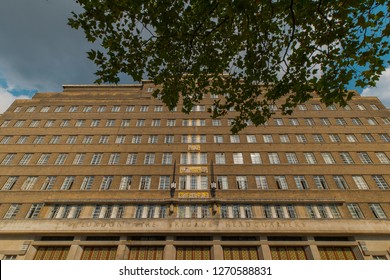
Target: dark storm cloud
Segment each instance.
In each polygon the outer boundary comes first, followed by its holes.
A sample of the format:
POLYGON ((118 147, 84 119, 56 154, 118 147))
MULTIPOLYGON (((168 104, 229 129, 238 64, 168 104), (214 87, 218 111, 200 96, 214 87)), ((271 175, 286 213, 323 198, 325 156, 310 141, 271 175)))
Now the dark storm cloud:
POLYGON ((71 11, 80 11, 79 6, 72 0, 1 0, 0 7, 0 74, 7 82, 9 87, 22 88, 34 88, 40 91, 54 91, 61 90, 61 84, 78 83, 92 83, 95 79, 93 74, 96 70, 95 65, 87 59, 86 52, 92 47, 85 38, 82 31, 71 29, 67 24, 67 18, 71 16, 71 11))

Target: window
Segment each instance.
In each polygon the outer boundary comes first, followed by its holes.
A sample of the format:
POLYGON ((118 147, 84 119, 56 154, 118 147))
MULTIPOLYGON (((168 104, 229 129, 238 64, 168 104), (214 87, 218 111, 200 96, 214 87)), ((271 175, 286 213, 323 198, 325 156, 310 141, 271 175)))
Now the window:
POLYGON ((169 119, 168 118, 167 123, 166 125, 171 127, 175 126, 176 122, 176 120, 174 119, 169 119))
POLYGON ((250 153, 251 160, 252 164, 261 164, 262 162, 261 158, 260 153, 250 153))
POLYGON ((100 120, 99 119, 95 119, 91 121, 90 127, 98 127, 100 124, 100 120))
POLYGON ((296 107, 298 107, 298 110, 302 111, 306 111, 307 109, 306 105, 302 104, 300 104, 296 107))
POLYGON ((367 121, 369 125, 378 125, 377 121, 373 118, 367 118, 367 121))
POLYGON ((248 188, 247 177, 245 176, 236 176, 236 184, 238 189, 242 190, 246 190, 248 188))
POLYGON ((320 118, 320 121, 321 125, 328 126, 330 125, 330 122, 328 118, 320 118))
POLYGON ((369 206, 373 214, 374 214, 375 218, 380 219, 386 219, 387 217, 380 205, 380 204, 375 203, 371 203, 370 205, 369 203, 369 206))
POLYGON ((361 120, 358 118, 353 118, 351 119, 352 121, 353 126, 354 125, 361 126, 362 124, 361 120))
POLYGON ((371 159, 367 153, 365 152, 358 152, 358 155, 363 164, 371 164, 373 163, 371 159))
POLYGON ((55 135, 50 139, 49 144, 58 144, 60 141, 61 136, 57 135, 55 135))
POLYGON ((91 112, 92 110, 92 106, 86 105, 88 106, 84 106, 83 111, 84 112, 91 112))
POLYGON ((290 141, 289 136, 287 135, 282 135, 278 136, 280 137, 280 142, 283 143, 289 143, 290 141))
POLYGON ((336 106, 333 104, 331 106, 330 104, 327 108, 329 109, 327 110, 333 110, 331 111, 336 110, 337 110, 336 106))
POLYGON ((358 141, 354 134, 347 134, 346 137, 348 142, 355 143, 353 142, 358 142, 358 141))
POLYGON ((34 112, 36 110, 36 106, 31 106, 27 108, 26 111, 27 112, 34 112))
POLYGON ((158 136, 156 135, 150 135, 148 139, 148 143, 153 144, 159 143, 158 142, 158 136))
POLYGON ((90 164, 93 165, 99 165, 101 162, 103 155, 102 153, 97 153, 93 154, 90 164))
POLYGON ((124 144, 126 139, 126 136, 124 135, 117 135, 115 140, 115 144, 124 144))
POLYGON ((146 153, 145 155, 144 164, 147 165, 154 164, 155 158, 155 153, 146 153))
POLYGON ((121 179, 119 187, 119 190, 129 190, 131 187, 132 180, 132 176, 122 176, 121 179))
POLYGON ((63 183, 60 188, 62 190, 70 190, 74 182, 75 178, 74 176, 66 176, 63 182, 63 183))
POLYGON ((172 153, 163 153, 162 158, 162 164, 166 165, 168 164, 172 164, 172 153))
MULTIPOLYGON (((19 120, 15 122, 14 127, 22 127, 24 125, 25 121, 26 120, 19 120)), ((49 127, 47 126, 45 125, 45 127, 49 127)), ((49 120, 48 122, 50 122, 49 120)))
POLYGON ((382 164, 390 164, 390 160, 384 152, 377 152, 375 153, 377 157, 382 164))
POLYGON ((366 110, 365 106, 362 104, 358 104, 356 105, 358 109, 359 110, 366 110))
POLYGON ((164 139, 164 143, 165 143, 169 144, 174 143, 174 135, 165 135, 164 139))
POLYGON ((221 126, 221 120, 219 119, 212 119, 212 125, 215 126, 221 126))
POLYGON ((143 190, 147 190, 150 189, 151 181, 151 176, 141 176, 139 185, 139 189, 143 190))
POLYGON ((138 119, 136 122, 136 126, 139 127, 145 126, 145 120, 143 119, 138 119))
POLYGON ((378 188, 382 190, 389 189, 389 187, 387 183, 383 177, 384 176, 378 175, 372 175, 372 177, 378 188))
POLYGON ((246 135, 247 141, 249 143, 256 143, 257 141, 256 140, 256 136, 254 135, 246 135))
POLYGON ((334 177, 333 175, 333 178, 335 182, 338 189, 344 190, 349 188, 343 176, 339 175, 335 175, 334 177))
POLYGON ((314 126, 315 124, 314 120, 311 118, 305 118, 304 121, 305 119, 305 124, 309 126, 314 126))
POLYGON ((297 188, 300 189, 309 189, 308 184, 304 176, 300 176, 300 175, 298 176, 294 176, 294 180, 297 188))
POLYGON ((264 143, 273 143, 273 140, 272 135, 263 135, 263 139, 264 143))
POLYGON ((1 163, 1 165, 10 165, 14 158, 15 158, 16 154, 12 153, 8 154, 7 154, 1 163))
POLYGON ((16 260, 17 259, 17 255, 4 255, 2 259, 3 260, 16 260))
POLYGON ((206 143, 206 135, 182 135, 181 140, 182 143, 206 143))
POLYGON ((66 153, 60 153, 57 157, 57 158, 54 163, 56 165, 63 165, 65 162, 68 156, 68 154, 66 153))
POLYGON ((313 176, 314 181, 317 188, 322 190, 327 189, 328 189, 328 187, 324 176, 320 175, 315 175, 317 176, 313 176))
POLYGON ((140 106, 140 112, 147 112, 149 107, 150 106, 142 105, 144 106, 140 106))
POLYGON ((50 106, 45 106, 41 108, 40 112, 48 112, 50 108, 50 106))
POLYGON ((31 153, 26 153, 26 155, 25 153, 19 162, 19 165, 28 165, 31 159, 33 154, 31 153))
POLYGON ((110 119, 106 121, 106 125, 104 126, 108 127, 112 127, 115 126, 115 120, 114 119, 110 119))
POLYGON ((378 110, 380 109, 376 106, 378 105, 372 104, 370 104, 370 106, 372 109, 373 110, 378 110))
POLYGON ((83 119, 79 120, 76 120, 75 127, 83 127, 85 124, 85 120, 81 120, 83 119))
POLYGON ((48 215, 49 220, 50 219, 73 219, 78 218, 81 212, 82 207, 81 206, 63 205, 53 205, 48 215))
POLYGON ((234 164, 244 164, 243 156, 242 153, 233 153, 233 160, 234 164))
POLYGON ((223 153, 215 153, 215 163, 218 164, 225 164, 226 162, 225 158, 225 154, 223 153))
POLYGON ((270 164, 280 164, 280 160, 277 153, 268 153, 268 156, 270 164))
POLYGON ((70 106, 69 111, 70 112, 77 112, 78 108, 78 106, 70 106))
POLYGON ((112 182, 113 180, 113 176, 103 176, 102 181, 100 186, 100 190, 109 190, 112 182))
POLYGON ((223 136, 221 135, 215 135, 214 138, 214 143, 223 143, 223 136))
POLYGON ((287 162, 290 164, 297 164, 299 163, 295 153, 286 153, 287 162))
POLYGON ((32 120, 29 126, 30 127, 38 127, 40 122, 40 120, 32 120))
POLYGON ((57 176, 47 176, 41 187, 41 190, 51 190, 53 187, 55 183, 57 176))
POLYGON ((230 142, 233 143, 240 143, 240 139, 239 135, 230 135, 230 142))
POLYGON ((362 136, 365 142, 369 143, 374 142, 375 142, 375 140, 371 134, 362 134, 362 136))
POLYGON ((207 176, 186 175, 182 175, 180 176, 179 177, 179 189, 193 189, 191 190, 200 189, 207 189, 208 187, 208 180, 207 176))
POLYGON ((358 204, 352 203, 351 204, 347 204, 347 207, 353 219, 364 219, 364 216, 358 204))
POLYGON ((135 108, 135 106, 133 105, 128 105, 126 108, 126 112, 133 112, 135 108))
POLYGON ((294 118, 289 118, 289 124, 293 126, 298 126, 299 124, 298 119, 294 118))
POLYGON ((21 204, 11 204, 8 210, 4 216, 4 219, 11 219, 15 218, 18 213, 20 209, 21 204))
POLYGON ((326 165, 327 164, 335 164, 335 162, 332 155, 330 154, 332 153, 324 152, 322 153, 321 154, 326 165))
POLYGON ((283 120, 279 118, 275 118, 274 120, 274 124, 277 126, 283 126, 284 124, 283 125, 283 120))
POLYGON ((191 110, 193 112, 204 112, 205 110, 205 106, 203 105, 194 105, 191 110))
POLYGON ((76 154, 72 164, 75 165, 79 165, 83 164, 84 158, 85 158, 85 154, 83 153, 80 153, 76 154))
POLYGON ((154 107, 154 111, 157 112, 162 112, 163 110, 163 106, 161 105, 157 105, 154 107))
POLYGON ((129 153, 127 157, 126 164, 129 165, 135 165, 137 160, 137 153, 129 153))
POLYGON ((33 144, 42 144, 44 140, 44 136, 38 136, 34 139, 33 144))
POLYGON ((47 164, 48 161, 51 155, 50 153, 45 153, 41 155, 37 162, 37 165, 43 165, 47 164))
POLYGON ((88 135, 84 136, 82 143, 83 144, 91 144, 93 140, 93 136, 91 135, 88 135))
POLYGON ((112 112, 120 112, 120 110, 121 106, 119 105, 113 105, 111 111, 112 112))
POLYGON ((20 176, 10 176, 4 184, 2 188, 2 190, 11 190, 13 186, 14 186, 17 181, 19 177, 20 176))
POLYGON ((160 176, 159 185, 159 189, 166 190, 170 189, 170 176, 166 176, 167 175, 163 176, 160 176))
POLYGON ((151 126, 154 127, 159 127, 161 123, 161 120, 159 119, 153 119, 151 123, 151 126))
POLYGON ((255 176, 255 178, 257 189, 268 189, 268 185, 267 181, 266 176, 255 176))
POLYGON ((305 152, 307 153, 304 153, 305 158, 307 163, 310 164, 316 164, 317 162, 315 157, 313 153, 309 152, 305 152))
POLYGON ((37 181, 38 177, 36 176, 31 176, 27 177, 21 188, 23 190, 28 190, 32 189, 35 184, 37 181))
POLYGON ((132 140, 132 144, 140 144, 142 139, 142 136, 140 135, 133 135, 132 140))
POLYGON ((370 188, 369 187, 363 177, 361 176, 353 175, 355 176, 352 176, 353 179, 358 189, 366 190, 370 188))
POLYGON ((223 190, 228 189, 228 177, 226 176, 217 176, 217 183, 218 189, 222 189, 223 190))
POLYGON ((340 137, 336 134, 329 134, 329 137, 331 141, 337 143, 337 142, 341 142, 341 141, 340 137))
POLYGON ((121 121, 121 127, 129 127, 130 125, 130 120, 129 119, 125 119, 121 121))
POLYGON ((385 125, 390 125, 390 120, 386 117, 382 117, 382 120, 385 125))
POLYGON ((99 144, 108 144, 109 140, 109 136, 107 135, 102 135, 101 137, 100 135, 99 144))
POLYGON ((313 104, 312 107, 313 105, 313 110, 322 110, 321 106, 318 104, 313 104))
POLYGON ((342 118, 336 118, 336 125, 342 125, 342 126, 346 125, 346 121, 342 118))
POLYGON ((111 153, 108 163, 110 165, 118 165, 119 163, 120 157, 120 153, 111 153))
POLYGON ((390 143, 390 136, 386 133, 384 134, 380 134, 380 137, 383 141, 388 143, 389 141, 390 143))
POLYGON ((340 152, 339 154, 341 158, 343 163, 346 164, 353 164, 354 162, 348 152, 340 152))
POLYGON ((2 127, 7 127, 9 125, 10 121, 11 120, 4 120, 4 121, 1 126, 2 127))
MULTIPOLYGON (((70 120, 66 119, 67 120, 62 120, 60 124, 60 127, 69 127, 70 125, 70 120)), ((31 124, 30 125, 31 127, 31 124)))
MULTIPOLYGON (((92 215, 93 220, 94 219, 102 219, 117 218, 121 218, 123 214, 124 210, 124 207, 120 205, 96 205, 92 215)), ((96 257, 98 254, 98 252, 96 252, 96 257)))
POLYGON ((288 189, 288 186, 287 181, 285 176, 274 176, 275 181, 278 189, 288 189))
POLYGON ((296 135, 296 138, 299 143, 307 143, 307 139, 306 139, 305 135, 301 134, 297 134, 299 135, 296 135))
POLYGON ((17 139, 16 144, 25 144, 27 142, 28 138, 28 136, 20 136, 18 140, 17 139))
POLYGON ((107 111, 106 110, 106 106, 104 105, 100 105, 99 107, 98 105, 97 112, 100 113, 107 111))
POLYGON ((80 185, 80 190, 90 190, 94 181, 94 176, 85 176, 83 179, 81 186, 80 185))
POLYGON ((1 139, 0 144, 8 144, 12 138, 12 136, 4 136, 2 140, 1 139))

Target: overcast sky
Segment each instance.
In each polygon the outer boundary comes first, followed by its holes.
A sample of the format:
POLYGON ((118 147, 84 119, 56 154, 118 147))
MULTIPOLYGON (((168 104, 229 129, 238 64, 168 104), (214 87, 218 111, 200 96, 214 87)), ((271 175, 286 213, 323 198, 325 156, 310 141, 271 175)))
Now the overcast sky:
MULTIPOLYGON (((62 84, 86 84, 91 83, 95 80, 94 73, 96 69, 94 64, 87 59, 86 52, 92 47, 86 40, 82 31, 72 29, 67 26, 67 18, 71 16, 71 11, 80 10, 74 0, 0 0, 0 114, 12 103, 15 98, 30 98, 35 92, 62 91, 62 84)), ((389 67, 382 77, 376 88, 362 90, 364 95, 370 95, 377 96, 390 108, 390 69, 389 67)))

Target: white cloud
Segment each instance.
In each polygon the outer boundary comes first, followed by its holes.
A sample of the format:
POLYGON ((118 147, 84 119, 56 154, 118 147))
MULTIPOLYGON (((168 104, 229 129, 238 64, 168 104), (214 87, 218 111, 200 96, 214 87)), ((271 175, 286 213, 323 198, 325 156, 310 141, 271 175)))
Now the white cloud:
POLYGON ((361 95, 364 96, 374 96, 379 98, 386 107, 390 107, 390 67, 384 71, 380 78, 376 86, 376 87, 371 88, 367 88, 363 90, 361 95))
POLYGON ((7 89, 0 87, 0 114, 1 114, 6 111, 7 108, 13 103, 15 99, 30 99, 30 97, 24 95, 16 96, 9 92, 7 89))

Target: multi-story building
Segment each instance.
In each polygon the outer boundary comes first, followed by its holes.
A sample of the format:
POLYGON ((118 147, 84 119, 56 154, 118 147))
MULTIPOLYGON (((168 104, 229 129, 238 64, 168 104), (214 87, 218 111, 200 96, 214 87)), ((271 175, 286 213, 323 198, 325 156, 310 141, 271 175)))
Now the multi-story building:
POLYGON ((30 100, 16 100, 0 118, 0 258, 7 259, 281 259, 390 259, 390 113, 377 98, 355 95, 347 107, 325 106, 316 98, 298 106, 292 116, 283 116, 276 106, 274 116, 264 125, 257 127, 250 125, 237 135, 230 135, 230 125, 235 112, 231 111, 225 119, 210 119, 207 110, 218 96, 207 95, 188 115, 181 113, 180 101, 177 110, 168 111, 159 99, 150 97, 155 85, 145 81, 135 85, 66 85, 62 93, 38 93, 30 100))

